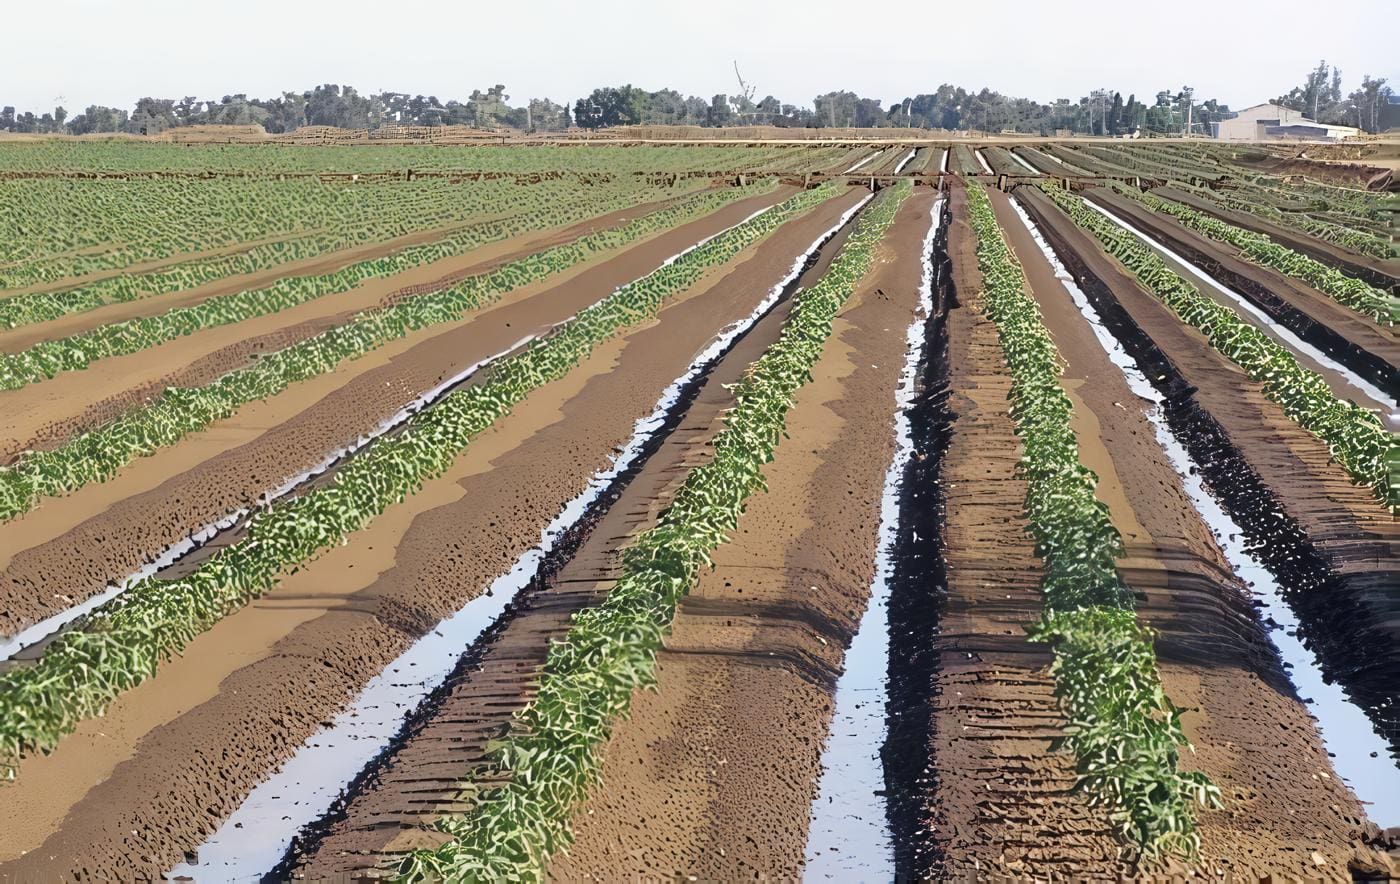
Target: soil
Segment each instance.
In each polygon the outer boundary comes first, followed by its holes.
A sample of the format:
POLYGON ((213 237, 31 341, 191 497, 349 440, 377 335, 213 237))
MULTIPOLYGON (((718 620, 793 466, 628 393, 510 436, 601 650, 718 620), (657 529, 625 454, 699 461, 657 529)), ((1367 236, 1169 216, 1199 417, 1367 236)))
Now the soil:
POLYGON ((1168 411, 1193 430, 1187 441, 1199 463, 1214 468, 1229 460, 1225 483, 1216 486, 1219 496, 1248 507, 1232 514, 1241 525, 1268 523, 1261 555, 1289 573, 1294 605, 1332 678, 1340 681, 1396 746, 1400 746, 1400 724, 1394 717, 1400 673, 1396 628, 1400 612, 1392 589, 1400 580, 1400 529, 1367 489, 1352 484, 1321 441, 1300 428, 1264 397, 1261 389, 1142 288, 1042 195, 1022 188, 1016 192, 1101 313, 1130 345, 1130 352, 1173 404, 1168 411), (1260 490, 1234 500, 1235 490, 1251 484, 1260 490), (1206 445, 1204 435, 1219 441, 1206 445))
POLYGON ((487 310, 476 311, 445 329, 428 329, 382 348, 339 370, 294 386, 275 397, 251 405, 162 451, 159 457, 139 459, 106 483, 87 486, 70 496, 46 501, 28 515, 0 525, 5 553, 0 559, 0 634, 10 634, 99 592, 112 580, 120 580, 173 543, 245 504, 365 433, 428 388, 529 336, 537 335, 626 282, 643 275, 686 246, 735 223, 781 195, 739 202, 696 222, 679 226, 565 278, 522 289, 487 310))
POLYGON ((1263 171, 1280 177, 1299 176, 1327 184, 1373 191, 1385 191, 1392 181, 1392 169, 1357 163, 1324 162, 1297 157, 1270 157, 1253 163, 1243 159, 1234 160, 1238 164, 1245 165, 1255 171, 1263 171))
MULTIPOLYGON (((1203 237, 1171 218, 1105 189, 1093 188, 1084 195, 1164 245, 1222 283, 1243 294, 1282 325, 1395 397, 1400 399, 1400 340, 1394 331, 1338 303, 1334 299, 1300 281, 1243 259, 1237 248, 1203 237)), ((1356 389, 1345 385, 1354 397, 1356 389)), ((1381 413, 1388 417, 1389 408, 1381 413)))
MULTIPOLYGON (((733 402, 726 385, 733 382, 780 332, 789 302, 785 302, 754 326, 717 365, 687 409, 682 422, 644 463, 568 561, 526 601, 497 638, 471 655, 471 663, 454 675, 435 709, 354 796, 321 837, 295 865, 296 875, 317 879, 371 867, 408 848, 436 842, 442 837, 429 827, 438 813, 452 808, 462 775, 482 759, 487 741, 507 727, 511 715, 527 701, 550 638, 563 634, 571 613, 604 597, 615 571, 617 553, 635 533, 649 526, 691 468, 708 458, 708 443, 721 428, 723 413, 733 402)), ((833 242, 824 248, 820 260, 801 281, 808 285, 822 273, 839 243, 833 242)))
POLYGON ((600 347, 584 366, 538 392, 474 443, 450 471, 358 533, 353 544, 335 549, 285 580, 264 599, 228 617, 147 683, 114 703, 103 719, 87 722, 51 756, 26 759, 19 781, 0 793, 0 824, 7 832, 0 877, 22 880, 70 875, 82 869, 101 878, 158 875, 198 844, 250 789, 413 640, 478 593, 536 541, 545 525, 632 432, 633 425, 722 325, 749 312, 794 257, 859 196, 853 192, 786 226, 662 311, 659 320, 600 347))
MULTIPOLYGON (((644 206, 618 211, 561 228, 525 234, 485 245, 464 255, 446 258, 391 277, 371 279, 347 291, 239 323, 209 328, 136 353, 99 360, 81 371, 64 373, 50 380, 0 394, 0 458, 8 459, 28 447, 52 446, 72 434, 111 420, 135 405, 159 395, 169 385, 198 385, 247 364, 258 354, 284 347, 346 322, 359 311, 393 303, 405 296, 438 288, 601 229, 618 225, 640 214, 644 206)), ((753 210, 791 191, 780 189, 779 193, 741 201, 753 210)), ((17 329, 9 334, 29 333, 48 325, 17 329)), ((84 313, 56 321, 81 318, 84 313)))
POLYGON ((802 389, 788 417, 789 440, 764 472, 768 489, 750 500, 735 537, 715 553, 716 566, 683 602, 658 664, 658 690, 637 693, 628 719, 617 726, 604 752, 601 783, 574 817, 575 844, 551 863, 550 878, 563 881, 697 877, 705 880, 794 879, 801 876, 810 814, 843 657, 865 610, 872 578, 883 476, 893 452, 893 391, 903 364, 903 335, 917 304, 923 238, 929 224, 934 195, 920 193, 903 206, 871 269, 839 318, 810 384, 802 389))
POLYGON ((971 880, 982 876, 1107 877, 1123 872, 1107 822, 1072 793, 1074 767, 1071 757, 1051 750, 1063 733, 1063 719, 1046 668, 1052 660, 1048 647, 1027 641, 1023 627, 1039 619, 1043 609, 1039 588, 1042 570, 1024 519, 1025 484, 1015 469, 1022 452, 1008 409, 1009 379, 995 329, 984 311, 975 235, 967 223, 964 190, 958 185, 950 190, 951 218, 947 241, 957 305, 947 313, 949 442, 938 475, 944 498, 942 534, 946 594, 926 638, 937 656, 926 696, 929 740, 921 794, 914 797, 923 817, 900 872, 912 880, 971 880))
POLYGON ((1178 202, 1242 228, 1266 235, 1277 242, 1383 289, 1400 292, 1400 259, 1383 259, 1355 253, 1335 244, 1246 212, 1241 212, 1221 206, 1211 201, 1171 187, 1157 187, 1152 192, 1163 198, 1178 202))
POLYGON ((1160 632, 1155 643, 1163 686, 1169 698, 1187 711, 1183 726, 1196 751, 1182 759, 1185 767, 1206 772, 1225 795, 1226 809, 1197 815, 1203 850, 1198 865, 1203 872, 1252 878, 1316 874, 1318 867, 1343 869, 1362 846, 1365 811, 1333 770, 1309 712, 1294 691, 1243 586, 1189 500, 1146 418, 1146 403, 1131 392, 1121 372, 1114 367, 1003 193, 991 192, 993 205, 1065 364, 1061 382, 1072 399, 1081 459, 1099 478, 1096 495, 1107 504, 1127 550, 1119 562, 1120 575, 1139 597, 1139 617, 1160 632))

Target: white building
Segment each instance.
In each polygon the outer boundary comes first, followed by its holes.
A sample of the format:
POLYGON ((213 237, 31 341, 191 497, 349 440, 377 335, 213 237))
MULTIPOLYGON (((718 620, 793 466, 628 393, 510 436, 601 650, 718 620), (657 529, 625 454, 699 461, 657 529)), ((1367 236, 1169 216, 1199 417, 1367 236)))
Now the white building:
POLYGON ((1292 140, 1311 140, 1334 141, 1361 134, 1360 130, 1354 127, 1321 123, 1310 120, 1299 111, 1271 103, 1265 103, 1241 110, 1234 117, 1211 124, 1212 136, 1217 139, 1239 141, 1292 140))

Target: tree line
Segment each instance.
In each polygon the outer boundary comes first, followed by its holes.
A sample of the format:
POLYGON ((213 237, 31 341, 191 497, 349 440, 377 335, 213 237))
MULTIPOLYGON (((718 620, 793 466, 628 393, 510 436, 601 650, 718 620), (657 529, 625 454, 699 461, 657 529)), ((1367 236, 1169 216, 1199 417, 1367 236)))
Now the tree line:
POLYGON ((1374 133, 1382 130, 1393 91, 1385 78, 1373 78, 1369 74, 1364 75, 1359 87, 1344 96, 1342 90, 1342 75, 1339 69, 1323 60, 1306 75, 1302 84, 1275 99, 1274 103, 1302 112, 1309 118, 1319 122, 1354 126, 1374 133))
MULTIPOLYGON (((650 91, 631 85, 598 88, 569 104, 537 97, 513 106, 503 84, 475 90, 464 100, 389 92, 363 95, 351 86, 325 84, 303 92, 285 92, 271 99, 251 98, 245 94, 227 95, 218 100, 141 98, 132 110, 93 105, 71 118, 62 106, 41 114, 0 108, 0 132, 76 134, 119 132, 151 135, 175 127, 198 125, 256 125, 271 133, 285 133, 307 125, 370 130, 393 125, 428 126, 459 125, 487 129, 507 128, 528 131, 557 131, 573 128, 596 129, 622 125, 689 125, 707 127, 758 125, 807 128, 898 127, 1050 135, 1061 133, 1104 135, 1210 133, 1210 123, 1232 115, 1228 106, 1213 99, 1198 101, 1190 87, 1161 90, 1145 101, 1113 89, 1097 89, 1075 100, 1062 98, 1046 103, 985 89, 973 91, 949 84, 889 104, 849 91, 831 91, 815 97, 810 106, 785 103, 770 94, 758 100, 746 85, 739 95, 720 93, 706 99, 667 89, 650 91)), ((1303 84, 1275 100, 1321 121, 1345 123, 1375 132, 1389 123, 1387 80, 1364 77, 1360 88, 1343 97, 1340 71, 1323 63, 1309 72, 1303 84)))

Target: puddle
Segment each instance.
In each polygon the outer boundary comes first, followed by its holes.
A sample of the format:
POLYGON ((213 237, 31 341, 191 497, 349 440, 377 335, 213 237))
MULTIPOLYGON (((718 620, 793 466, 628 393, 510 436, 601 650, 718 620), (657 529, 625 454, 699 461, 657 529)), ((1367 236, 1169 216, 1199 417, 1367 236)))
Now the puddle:
POLYGON ((557 543, 632 464, 681 399, 684 390, 726 352, 733 343, 776 305, 787 288, 802 274, 811 256, 875 196, 871 193, 850 209, 795 260, 788 275, 773 287, 748 316, 726 326, 692 362, 689 370, 666 388, 650 415, 635 422, 633 436, 607 469, 593 475, 584 491, 568 503, 542 533, 539 545, 527 551, 481 595, 469 601, 372 678, 352 704, 335 717, 331 725, 308 738, 273 776, 254 788, 240 806, 198 850, 197 861, 178 864, 166 877, 188 876, 197 880, 258 881, 281 861, 296 834, 323 815, 360 772, 398 736, 405 719, 452 672, 462 654, 494 624, 521 589, 529 585, 543 561, 557 543))
POLYGON ((1248 548, 1246 533, 1203 483, 1201 469, 1169 427, 1163 413, 1161 397, 1106 325, 1023 209, 1014 199, 1010 204, 1030 232, 1113 364, 1122 371, 1132 392, 1153 404, 1146 412, 1157 439, 1198 513, 1211 529, 1236 574, 1245 581, 1260 604, 1259 613, 1284 664, 1285 671, 1315 719, 1335 769, 1368 808, 1372 820, 1382 827, 1400 825, 1400 769, 1390 757, 1388 748, 1361 707, 1351 701, 1340 685, 1325 678, 1318 657, 1302 643, 1299 621, 1286 601, 1278 579, 1248 548))
POLYGON ((914 451, 908 410, 916 393, 916 378, 924 346, 923 332, 932 307, 933 264, 932 253, 944 203, 936 201, 922 251, 923 271, 917 315, 906 332, 907 347, 905 363, 896 392, 894 431, 897 446, 884 480, 875 571, 870 600, 845 659, 845 669, 837 683, 833 718, 822 758, 823 771, 812 810, 806 850, 804 880, 894 880, 896 859, 886 811, 884 766, 880 755, 886 736, 889 651, 888 609, 893 550, 899 525, 901 479, 914 451))

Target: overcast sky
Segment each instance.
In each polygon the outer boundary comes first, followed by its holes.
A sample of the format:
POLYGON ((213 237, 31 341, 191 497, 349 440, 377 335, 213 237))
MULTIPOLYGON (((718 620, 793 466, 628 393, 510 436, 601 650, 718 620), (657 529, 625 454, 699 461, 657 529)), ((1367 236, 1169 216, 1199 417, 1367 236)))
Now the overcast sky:
POLYGON ((1357 87, 1363 73, 1389 77, 1400 92, 1400 46, 1393 0, 1329 0, 1325 3, 1231 0, 1081 0, 1072 3, 1049 0, 887 0, 883 2, 738 0, 494 0, 4 0, 0 14, 6 36, 0 55, 0 103, 42 112, 61 102, 72 114, 93 103, 129 108, 139 96, 216 98, 236 92, 262 97, 328 82, 352 85, 364 92, 387 90, 460 98, 500 81, 517 104, 532 96, 570 101, 596 86, 627 83, 705 96, 737 92, 732 61, 759 93, 808 106, 815 94, 844 87, 889 103, 947 82, 1048 101, 1106 86, 1150 98, 1160 89, 1192 85, 1200 98, 1216 97, 1237 108, 1267 100, 1301 82, 1305 71, 1323 57, 1343 71, 1345 92, 1357 87))

